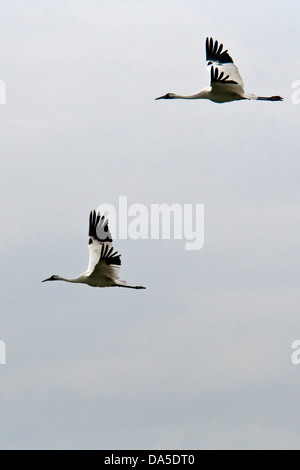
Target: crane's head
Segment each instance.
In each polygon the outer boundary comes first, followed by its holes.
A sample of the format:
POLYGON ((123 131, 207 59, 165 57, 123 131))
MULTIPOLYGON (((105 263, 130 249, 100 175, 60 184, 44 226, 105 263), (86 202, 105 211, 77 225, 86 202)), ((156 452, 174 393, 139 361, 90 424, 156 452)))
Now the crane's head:
POLYGON ((55 281, 60 280, 60 277, 56 275, 54 275, 49 278, 42 281, 43 282, 51 281, 55 281))
POLYGON ((167 93, 166 95, 156 98, 156 100, 167 99, 172 99, 176 98, 176 95, 173 93, 167 93))

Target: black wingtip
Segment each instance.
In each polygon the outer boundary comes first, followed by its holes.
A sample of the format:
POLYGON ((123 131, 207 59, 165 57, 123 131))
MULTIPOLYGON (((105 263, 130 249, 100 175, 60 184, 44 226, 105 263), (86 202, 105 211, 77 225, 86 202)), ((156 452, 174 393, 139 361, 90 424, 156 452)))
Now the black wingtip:
MULTIPOLYGON (((223 51, 223 44, 219 44, 219 42, 214 40, 213 38, 208 38, 207 36, 206 43, 206 60, 209 62, 218 62, 219 64, 232 63, 233 63, 233 59, 231 57, 228 52, 228 50, 223 51)), ((207 65, 211 65, 210 63, 207 65)))
POLYGON ((112 241, 112 236, 110 232, 108 224, 108 220, 103 216, 102 216, 94 210, 90 212, 89 223, 89 237, 91 237, 101 242, 107 242, 111 243, 113 240, 112 241))
POLYGON ((239 83, 235 82, 237 81, 231 80, 229 75, 225 76, 224 72, 219 73, 219 69, 216 67, 212 67, 211 70, 211 84, 214 83, 233 84, 237 85, 239 83))
POLYGON ((121 266, 121 255, 116 252, 113 253, 114 249, 107 244, 106 244, 102 246, 100 261, 105 261, 106 264, 109 265, 121 266))

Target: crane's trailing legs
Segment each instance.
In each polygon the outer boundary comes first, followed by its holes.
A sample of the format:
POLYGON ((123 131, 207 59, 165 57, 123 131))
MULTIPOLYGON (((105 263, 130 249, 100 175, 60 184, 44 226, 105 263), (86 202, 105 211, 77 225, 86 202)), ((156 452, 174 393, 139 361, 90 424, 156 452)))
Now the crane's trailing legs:
POLYGON ((283 101, 283 98, 279 96, 273 96, 271 97, 258 97, 257 100, 268 101, 283 101))
POLYGON ((130 286, 124 285, 120 285, 118 286, 113 286, 115 287, 119 287, 131 289, 138 289, 138 290, 142 289, 146 289, 146 287, 140 286, 130 286))

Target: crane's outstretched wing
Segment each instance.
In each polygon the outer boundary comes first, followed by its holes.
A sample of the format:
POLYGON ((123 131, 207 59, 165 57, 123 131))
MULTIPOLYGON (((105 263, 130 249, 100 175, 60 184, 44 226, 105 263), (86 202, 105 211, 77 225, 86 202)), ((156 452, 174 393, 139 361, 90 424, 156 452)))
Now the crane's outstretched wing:
POLYGON ((215 41, 211 38, 206 38, 206 55, 207 65, 209 70, 212 88, 215 86, 224 88, 230 91, 235 91, 238 93, 244 93, 244 84, 239 72, 238 68, 237 68, 227 50, 223 50, 223 44, 219 44, 218 41, 215 41))
POLYGON ((95 266, 93 271, 89 277, 98 281, 98 285, 110 285, 111 283, 119 280, 118 272, 121 265, 121 261, 119 253, 114 251, 113 247, 109 244, 102 245, 100 258, 98 262, 95 266))
POLYGON ((89 225, 89 264, 87 269, 87 273, 92 273, 95 267, 99 262, 101 257, 103 246, 111 247, 112 237, 108 226, 108 222, 106 218, 95 211, 90 212, 89 225))

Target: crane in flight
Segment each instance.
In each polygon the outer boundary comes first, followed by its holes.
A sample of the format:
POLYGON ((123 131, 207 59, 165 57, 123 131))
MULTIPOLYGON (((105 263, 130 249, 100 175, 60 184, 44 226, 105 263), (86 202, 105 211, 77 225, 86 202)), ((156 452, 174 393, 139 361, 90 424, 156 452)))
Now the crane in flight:
POLYGON ((206 38, 206 59, 210 77, 210 86, 203 89, 197 94, 189 96, 185 96, 169 93, 156 99, 156 100, 167 99, 207 99, 217 103, 224 103, 239 100, 252 100, 275 101, 281 101, 284 99, 279 96, 263 97, 245 93, 243 81, 237 68, 227 50, 223 50, 223 44, 220 44, 211 38, 206 38))
POLYGON ((118 274, 118 270, 121 264, 121 255, 114 251, 112 244, 112 237, 108 225, 108 220, 95 211, 90 212, 89 227, 89 264, 86 272, 73 279, 68 279, 55 275, 41 282, 54 281, 62 281, 72 283, 86 284, 92 287, 118 287, 134 289, 145 289, 145 287, 139 286, 128 286, 125 281, 119 280, 118 274))

